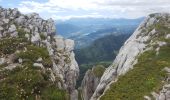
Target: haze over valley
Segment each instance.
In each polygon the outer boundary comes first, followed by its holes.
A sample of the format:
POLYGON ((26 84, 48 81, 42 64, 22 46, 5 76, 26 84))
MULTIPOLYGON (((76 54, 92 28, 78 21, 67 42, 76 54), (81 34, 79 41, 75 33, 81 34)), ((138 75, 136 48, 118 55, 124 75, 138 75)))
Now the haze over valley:
POLYGON ((170 17, 170 0, 136 0, 132 1, 128 0, 0 0, 0 100, 170 100, 170 17))

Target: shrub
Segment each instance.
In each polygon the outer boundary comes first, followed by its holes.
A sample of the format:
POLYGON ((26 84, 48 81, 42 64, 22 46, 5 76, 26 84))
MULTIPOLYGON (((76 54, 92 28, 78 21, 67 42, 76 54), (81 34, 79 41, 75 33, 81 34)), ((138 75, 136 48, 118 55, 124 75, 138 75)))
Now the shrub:
POLYGON ((29 33, 24 31, 24 29, 17 29, 18 35, 20 38, 25 38, 26 33, 27 34, 31 34, 29 33))
POLYGON ((93 71, 94 75, 97 77, 101 77, 103 74, 105 70, 104 66, 100 65, 98 65, 94 67, 92 71, 93 71))
POLYGON ((40 33, 40 38, 43 40, 47 39, 46 38, 46 36, 42 33, 40 33))

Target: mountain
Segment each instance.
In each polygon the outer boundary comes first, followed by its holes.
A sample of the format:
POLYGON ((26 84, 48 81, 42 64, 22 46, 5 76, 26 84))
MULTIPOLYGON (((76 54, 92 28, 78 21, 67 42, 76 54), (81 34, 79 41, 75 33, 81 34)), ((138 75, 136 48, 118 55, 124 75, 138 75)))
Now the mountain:
POLYGON ((85 64, 100 62, 107 61, 111 61, 116 57, 117 53, 118 52, 120 48, 126 40, 130 35, 131 34, 122 34, 118 35, 107 35, 94 41, 92 44, 86 47, 80 49, 76 49, 75 51, 76 57, 76 61, 80 64, 78 65, 85 64))
POLYGON ((64 23, 59 23, 61 24, 56 24, 57 32, 58 34, 62 35, 62 36, 67 38, 68 37, 69 37, 71 33, 75 33, 81 29, 78 27, 78 26, 70 24, 64 23))
POLYGON ((77 77, 78 79, 79 70, 77 62, 75 61, 73 49, 74 49, 74 41, 69 39, 65 39, 55 34, 56 34, 54 21, 51 19, 45 20, 39 17, 39 15, 35 13, 25 15, 20 13, 17 9, 5 9, 0 7, 0 85, 0 99, 3 100, 46 100, 77 100, 78 96, 77 90, 75 89, 76 83, 77 77))
POLYGON ((98 26, 103 25, 111 26, 116 25, 134 25, 139 23, 144 19, 143 17, 135 19, 127 19, 121 18, 117 19, 111 18, 92 18, 88 17, 90 18, 72 18, 67 20, 61 21, 62 20, 57 20, 55 21, 59 24, 62 23, 66 23, 74 25, 83 26, 96 25, 100 25, 98 26))
POLYGON ((79 65, 80 71, 79 79, 77 81, 77 85, 80 86, 81 82, 82 81, 85 74, 87 70, 91 69, 94 66, 98 65, 102 65, 106 67, 108 67, 111 63, 114 58, 115 60, 116 55, 120 48, 126 40, 130 35, 131 34, 123 34, 119 35, 116 35, 118 36, 112 35, 107 35, 94 41, 91 45, 83 48, 77 49, 73 52, 75 52, 75 56, 76 60, 77 61, 79 65))
POLYGON ((58 33, 63 36, 71 39, 75 40, 76 46, 77 49, 88 46, 95 40, 102 37, 106 35, 115 34, 115 35, 120 34, 129 34, 133 33, 135 29, 136 29, 139 24, 144 18, 132 19, 120 19, 102 18, 74 18, 69 20, 63 21, 55 21, 58 23, 56 24, 58 33))
MULTIPOLYGON (((166 13, 155 13, 157 14, 152 14, 147 17, 140 25, 137 29, 125 43, 121 48, 117 56, 111 65, 105 71, 101 78, 99 83, 97 87, 92 95, 90 100, 98 100, 96 99, 105 100, 142 100, 144 99, 149 100, 153 99, 158 100, 168 100, 170 96, 170 86, 169 82, 170 64, 170 33, 169 35, 170 29, 170 14, 166 13)), ((86 94, 82 94, 83 97, 86 94)), ((87 85, 88 87, 88 84, 84 84, 87 85)))

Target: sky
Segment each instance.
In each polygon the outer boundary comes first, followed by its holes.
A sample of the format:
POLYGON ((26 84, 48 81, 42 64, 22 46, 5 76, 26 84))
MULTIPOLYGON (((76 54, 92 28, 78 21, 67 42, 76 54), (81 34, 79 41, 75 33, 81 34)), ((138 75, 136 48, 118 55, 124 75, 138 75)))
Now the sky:
POLYGON ((40 16, 46 19, 51 18, 56 19, 54 20, 60 19, 65 20, 63 19, 78 18, 84 18, 88 17, 101 18, 125 18, 132 19, 146 16, 151 13, 168 12, 170 12, 170 0, 0 0, 0 6, 4 7, 5 8, 18 8, 21 12, 26 14, 29 13, 35 12, 40 14, 40 16))

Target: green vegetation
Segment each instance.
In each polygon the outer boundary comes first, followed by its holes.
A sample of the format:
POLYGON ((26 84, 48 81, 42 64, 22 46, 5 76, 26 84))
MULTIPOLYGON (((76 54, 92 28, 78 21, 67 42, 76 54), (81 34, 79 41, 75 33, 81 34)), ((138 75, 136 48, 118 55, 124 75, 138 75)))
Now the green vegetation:
POLYGON ((43 100, 67 100, 66 98, 67 93, 63 90, 61 90, 57 89, 57 86, 56 86, 47 78, 44 76, 49 76, 49 75, 46 71, 45 73, 39 69, 36 69, 30 66, 25 66, 23 67, 18 67, 11 71, 4 71, 6 72, 0 74, 1 78, 5 78, 5 80, 1 82, 0 83, 0 99, 11 100, 22 100, 20 99, 29 100, 35 100, 35 98, 39 96, 43 100))
POLYGON ((30 43, 26 42, 28 41, 24 39, 26 38, 2 38, 4 39, 0 39, 0 55, 12 54, 13 53, 17 50, 23 49, 24 46, 30 43))
POLYGON ((113 61, 113 60, 116 56, 118 51, 119 51, 120 48, 126 40, 130 35, 128 34, 122 34, 120 35, 116 35, 118 36, 112 35, 108 35, 98 39, 93 42, 90 46, 83 48, 75 50, 76 58, 76 59, 80 66, 82 64, 87 64, 107 61, 105 62, 109 61, 113 61))
POLYGON ((43 41, 44 40, 46 39, 46 36, 42 33, 41 32, 40 37, 43 41))
POLYGON ((78 79, 77 82, 77 87, 81 85, 81 81, 83 80, 85 74, 88 69, 92 69, 92 67, 99 65, 104 66, 104 68, 106 68, 110 66, 112 62, 113 61, 109 62, 100 62, 88 64, 83 64, 79 66, 80 70, 80 74, 78 79))
POLYGON ((79 87, 78 92, 78 100, 83 100, 82 95, 82 91, 79 87))
POLYGON ((93 44, 87 47, 75 50, 76 61, 78 62, 80 70, 80 73, 79 78, 77 82, 77 85, 80 86, 82 80, 87 70, 92 68, 94 66, 98 65, 102 65, 106 67, 110 67, 109 66, 112 62, 116 56, 120 48, 128 37, 131 36, 128 34, 121 34, 123 35, 114 36, 116 35, 111 35, 105 36, 94 41, 93 44))
POLYGON ((23 51, 17 54, 18 58, 22 58, 24 61, 25 62, 36 62, 38 58, 42 58, 43 65, 46 67, 51 67, 52 65, 52 63, 47 50, 46 48, 34 46, 35 45, 28 45, 26 46, 27 50, 28 51, 23 51))
POLYGON ((151 14, 148 16, 152 17, 155 17, 155 14, 151 14))
POLYGON ((94 69, 92 70, 95 76, 100 78, 103 74, 105 70, 104 66, 102 65, 98 65, 92 68, 94 69))
POLYGON ((166 78, 166 74, 163 70, 164 67, 170 66, 170 51, 169 53, 170 47, 162 47, 160 51, 159 55, 156 55, 154 51, 148 51, 143 54, 139 57, 139 62, 133 67, 135 68, 131 70, 125 75, 120 77, 118 81, 117 82, 112 84, 110 89, 106 92, 104 96, 102 96, 101 100, 135 100, 133 99, 139 100, 143 100, 143 97, 146 95, 150 95, 151 92, 154 91, 158 92, 162 87, 162 85, 165 83, 161 82, 166 78), (113 98, 111 99, 108 98, 113 98))
MULTIPOLYGON (((67 100, 69 99, 68 94, 65 90, 58 89, 58 86, 55 84, 61 79, 56 80, 56 82, 52 82, 50 79, 50 74, 52 73, 46 69, 50 67, 51 67, 52 63, 48 53, 47 49, 43 47, 39 47, 34 45, 29 42, 23 37, 16 38, 12 38, 6 37, 8 38, 2 38, 0 41, 0 53, 1 55, 5 55, 16 54, 16 59, 21 58, 23 59, 23 63, 12 70, 2 70, 0 73, 0 99, 3 100, 53 100, 67 100), (45 69, 46 70, 39 68, 33 66, 33 65, 37 60, 37 59, 41 57, 42 59, 42 64, 44 65, 45 69), (18 49, 20 52, 15 53, 18 49)), ((6 62, 5 64, 0 65, 0 68, 3 68, 7 66, 6 62)))
POLYGON ((30 33, 24 31, 24 29, 21 29, 17 28, 19 38, 20 37, 21 38, 25 38, 25 35, 28 34, 30 35, 30 33))
MULTIPOLYGON (((157 47, 157 45, 151 45, 153 46, 153 50, 151 50, 147 51, 140 55, 138 59, 138 63, 135 65, 133 66, 135 67, 124 75, 119 77, 118 81, 112 84, 111 85, 110 89, 101 97, 101 100, 143 100, 145 95, 151 96, 151 92, 156 91, 154 92, 159 92, 162 88, 163 85, 167 83, 165 81, 168 75, 167 74, 163 69, 170 66, 170 41, 169 39, 165 39, 166 34, 169 34, 170 30, 167 26, 166 28, 166 20, 162 19, 159 19, 160 21, 152 26, 151 27, 156 30, 156 34, 152 35, 151 38, 153 42, 159 41, 163 41, 167 43, 167 45, 160 48, 159 53, 157 56, 155 50, 157 47)), ((147 42, 150 43, 151 40, 147 42)))
POLYGON ((47 88, 45 88, 47 89, 43 91, 42 96, 42 100, 69 100, 69 96, 66 92, 65 90, 56 89, 55 86, 51 86, 47 88))

